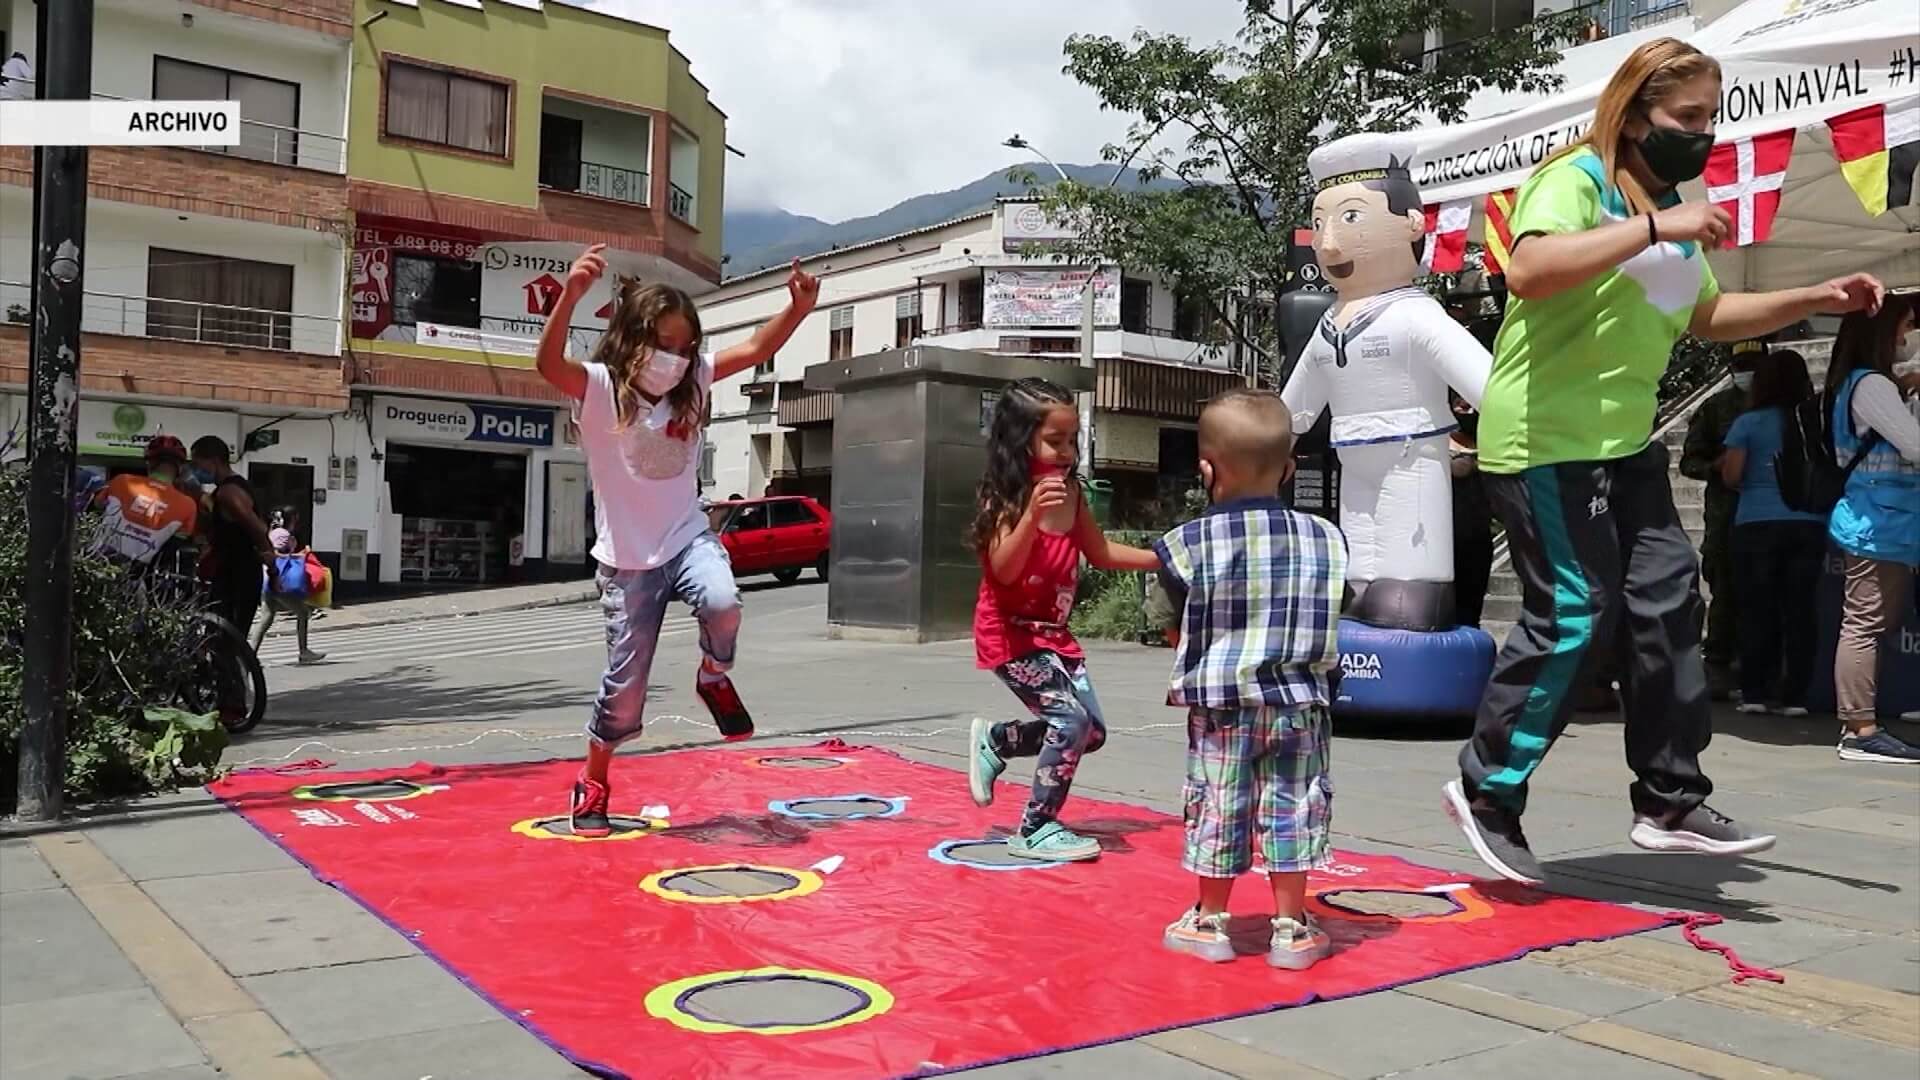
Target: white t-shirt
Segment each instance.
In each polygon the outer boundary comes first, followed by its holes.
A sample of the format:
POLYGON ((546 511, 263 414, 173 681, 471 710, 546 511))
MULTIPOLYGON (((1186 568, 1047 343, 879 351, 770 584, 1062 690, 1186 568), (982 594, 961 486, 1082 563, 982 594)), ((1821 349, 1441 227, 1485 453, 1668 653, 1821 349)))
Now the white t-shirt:
MULTIPOLYGON (((619 570, 653 570, 671 561, 708 528, 708 518, 699 510, 697 478, 704 431, 687 440, 666 434, 674 412, 666 398, 639 416, 624 430, 619 429, 613 384, 604 364, 586 362, 587 393, 574 409, 594 491, 596 542, 591 554, 600 564, 619 570)), ((703 394, 709 393, 715 369, 711 355, 698 358, 698 386, 703 394)))

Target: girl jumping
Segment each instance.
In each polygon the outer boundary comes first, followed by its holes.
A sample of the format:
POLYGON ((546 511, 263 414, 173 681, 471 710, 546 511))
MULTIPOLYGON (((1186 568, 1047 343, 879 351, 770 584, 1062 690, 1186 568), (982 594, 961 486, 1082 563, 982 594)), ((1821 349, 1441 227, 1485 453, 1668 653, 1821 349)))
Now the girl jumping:
POLYGON ((994 784, 1010 757, 1037 756, 1031 797, 1008 847, 1014 855, 1057 861, 1094 859, 1101 852, 1097 840, 1076 834, 1057 822, 1080 757, 1103 746, 1107 729, 1089 679, 1082 650, 1069 629, 1082 555, 1096 568, 1146 572, 1160 569, 1154 553, 1109 542, 1070 480, 1076 462, 1079 420, 1072 394, 1046 380, 1026 379, 1011 385, 998 400, 992 418, 987 470, 978 487, 978 509, 971 540, 983 563, 974 621, 977 667, 993 671, 1034 715, 1032 720, 998 724, 974 720, 968 750, 970 787, 977 805, 991 805, 994 784))
POLYGON ((574 835, 593 837, 610 834, 608 766, 615 747, 641 731, 647 682, 667 604, 676 597, 695 609, 703 657, 695 688, 727 740, 744 739, 754 731, 751 718, 726 673, 732 665, 742 611, 728 556, 700 511, 697 473, 712 384, 771 359, 817 302, 820 282, 794 265, 788 281, 789 304, 745 343, 704 355, 699 317, 691 299, 678 288, 620 278, 606 332, 585 364, 565 355, 573 308, 607 269, 603 245, 593 245, 571 265, 562 296, 548 317, 538 345, 537 369, 547 381, 571 399, 595 494, 597 580, 608 640, 608 662, 588 725, 588 760, 572 791, 571 825, 574 835))

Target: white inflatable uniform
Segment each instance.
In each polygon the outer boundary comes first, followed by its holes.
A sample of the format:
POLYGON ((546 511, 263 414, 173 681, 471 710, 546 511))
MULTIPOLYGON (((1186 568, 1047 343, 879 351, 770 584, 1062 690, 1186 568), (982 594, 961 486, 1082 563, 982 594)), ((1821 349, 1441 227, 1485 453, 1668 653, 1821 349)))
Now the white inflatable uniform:
POLYGON ((1406 286, 1339 305, 1323 318, 1282 393, 1298 431, 1310 428, 1324 408, 1332 408, 1331 441, 1341 462, 1340 523, 1350 549, 1348 580, 1364 584, 1380 578, 1451 583, 1454 575, 1448 435, 1457 428, 1447 395, 1450 386, 1476 408, 1490 372, 1490 356, 1474 337, 1423 290, 1406 286), (1354 309, 1340 330, 1340 317, 1354 309))

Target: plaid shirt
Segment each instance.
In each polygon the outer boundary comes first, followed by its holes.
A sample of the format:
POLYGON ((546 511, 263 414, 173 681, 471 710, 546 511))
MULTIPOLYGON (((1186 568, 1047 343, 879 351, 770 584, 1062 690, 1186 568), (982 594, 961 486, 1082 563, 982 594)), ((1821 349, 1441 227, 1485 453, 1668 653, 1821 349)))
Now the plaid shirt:
POLYGON ((1248 499, 1215 506, 1208 513, 1167 533, 1154 546, 1162 562, 1161 580, 1180 612, 1181 641, 1167 701, 1172 705, 1233 709, 1265 705, 1284 708, 1331 704, 1329 673, 1337 663, 1336 630, 1345 584, 1347 549, 1339 529, 1325 520, 1292 510, 1277 499, 1248 499))

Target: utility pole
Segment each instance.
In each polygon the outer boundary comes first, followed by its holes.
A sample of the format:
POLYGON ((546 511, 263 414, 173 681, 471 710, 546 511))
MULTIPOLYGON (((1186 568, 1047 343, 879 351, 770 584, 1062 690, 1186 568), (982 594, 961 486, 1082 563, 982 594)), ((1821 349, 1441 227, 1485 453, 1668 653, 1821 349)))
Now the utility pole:
MULTIPOLYGON (((88 163, 86 147, 48 146, 41 149, 34 179, 36 202, 31 349, 28 523, 23 696, 25 720, 20 739, 17 816, 26 821, 49 821, 62 812, 68 702, 71 680, 73 520, 71 489, 76 452, 88 163)), ((90 99, 94 0, 62 0, 38 5, 45 20, 37 50, 44 100, 90 99)))

